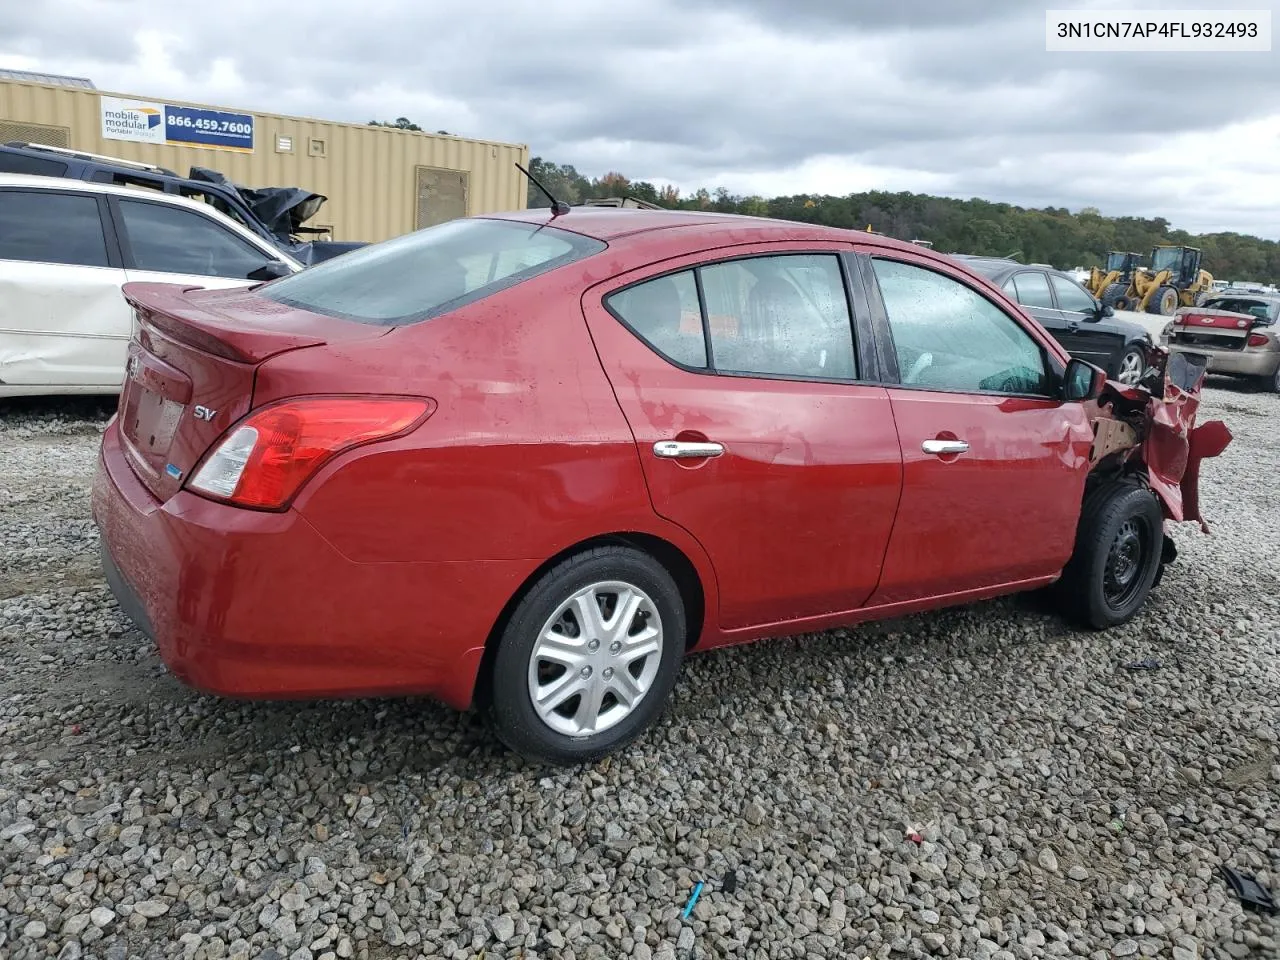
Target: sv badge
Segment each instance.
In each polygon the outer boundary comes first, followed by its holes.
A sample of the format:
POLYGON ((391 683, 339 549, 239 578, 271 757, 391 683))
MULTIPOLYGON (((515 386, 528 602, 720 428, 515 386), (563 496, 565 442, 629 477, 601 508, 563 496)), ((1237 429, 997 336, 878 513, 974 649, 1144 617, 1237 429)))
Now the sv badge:
POLYGON ((216 415, 217 411, 201 405, 195 405, 193 413, 196 419, 207 422, 212 420, 216 415))

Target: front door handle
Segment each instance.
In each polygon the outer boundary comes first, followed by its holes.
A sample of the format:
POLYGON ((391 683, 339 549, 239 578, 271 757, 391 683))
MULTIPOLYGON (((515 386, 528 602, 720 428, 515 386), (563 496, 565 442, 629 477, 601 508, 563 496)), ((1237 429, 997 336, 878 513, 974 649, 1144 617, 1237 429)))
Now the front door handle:
POLYGON ((927 454, 938 455, 951 455, 965 453, 970 448, 966 441, 958 440, 951 440, 934 439, 922 441, 922 451, 927 454))
POLYGON ((655 456, 663 458, 678 459, 706 458, 720 456, 724 451, 723 445, 715 442, 694 442, 670 440, 654 442, 653 449, 655 456))

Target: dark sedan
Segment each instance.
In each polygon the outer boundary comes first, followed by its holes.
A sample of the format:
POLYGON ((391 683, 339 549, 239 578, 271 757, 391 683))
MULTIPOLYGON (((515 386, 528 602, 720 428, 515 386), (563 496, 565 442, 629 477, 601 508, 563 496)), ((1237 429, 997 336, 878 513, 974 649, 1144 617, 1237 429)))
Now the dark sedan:
POLYGON ((1147 331, 1139 324, 1113 316, 1111 311, 1068 275, 1052 268, 1040 265, 1025 265, 1009 259, 956 255, 966 266, 990 280, 1018 302, 1073 356, 1103 368, 1111 378, 1130 385, 1139 382, 1148 362, 1153 343, 1147 331))

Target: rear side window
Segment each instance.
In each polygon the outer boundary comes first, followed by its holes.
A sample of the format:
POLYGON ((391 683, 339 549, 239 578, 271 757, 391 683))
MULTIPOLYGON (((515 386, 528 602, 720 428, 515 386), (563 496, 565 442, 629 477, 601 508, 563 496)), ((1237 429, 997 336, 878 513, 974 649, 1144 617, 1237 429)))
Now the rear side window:
POLYGON ((482 219, 458 219, 347 253, 262 287, 262 296, 312 312, 375 325, 396 326, 430 319, 607 248, 603 242, 542 224, 482 219))
POLYGON ((608 299, 608 306, 637 334, 665 357, 687 367, 707 368, 707 356, 695 278, 692 270, 673 275, 660 277, 614 293, 608 299))
POLYGON ((838 256, 829 254, 787 254, 726 260, 645 281, 607 296, 606 307, 659 354, 686 367, 753 376, 832 380, 856 379, 851 318, 838 256), (702 305, 698 298, 698 282, 702 288, 702 305))
POLYGON ((1046 308, 1053 308, 1054 304, 1046 275, 1041 272, 1023 272, 1015 275, 1013 281, 1016 293, 1016 299, 1021 305, 1046 308))
POLYGON ((195 212, 157 203, 121 199, 119 207, 133 257, 133 264, 138 270, 235 279, 245 279, 269 260, 268 255, 212 220, 195 212))
POLYGON ((56 193, 51 191, 34 190, 30 191, 0 191, 0 259, 100 267, 108 266, 107 247, 97 199, 91 196, 56 193))
POLYGON ((68 164, 64 162, 40 157, 35 157, 25 154, 0 151, 0 172, 57 177, 64 177, 68 169, 68 164))

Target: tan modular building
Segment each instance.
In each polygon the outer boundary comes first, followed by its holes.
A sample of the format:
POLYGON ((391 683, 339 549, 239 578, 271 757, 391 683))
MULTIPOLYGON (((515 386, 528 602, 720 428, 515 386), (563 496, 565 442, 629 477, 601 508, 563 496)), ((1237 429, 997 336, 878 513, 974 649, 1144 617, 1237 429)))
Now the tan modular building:
POLYGON ((0 143, 25 140, 157 165, 185 176, 193 165, 214 169, 245 187, 301 187, 329 198, 308 226, 328 228, 333 240, 378 241, 462 216, 526 208, 527 182, 514 164, 529 165, 528 146, 358 124, 317 120, 103 92, 84 80, 0 70, 0 143))

